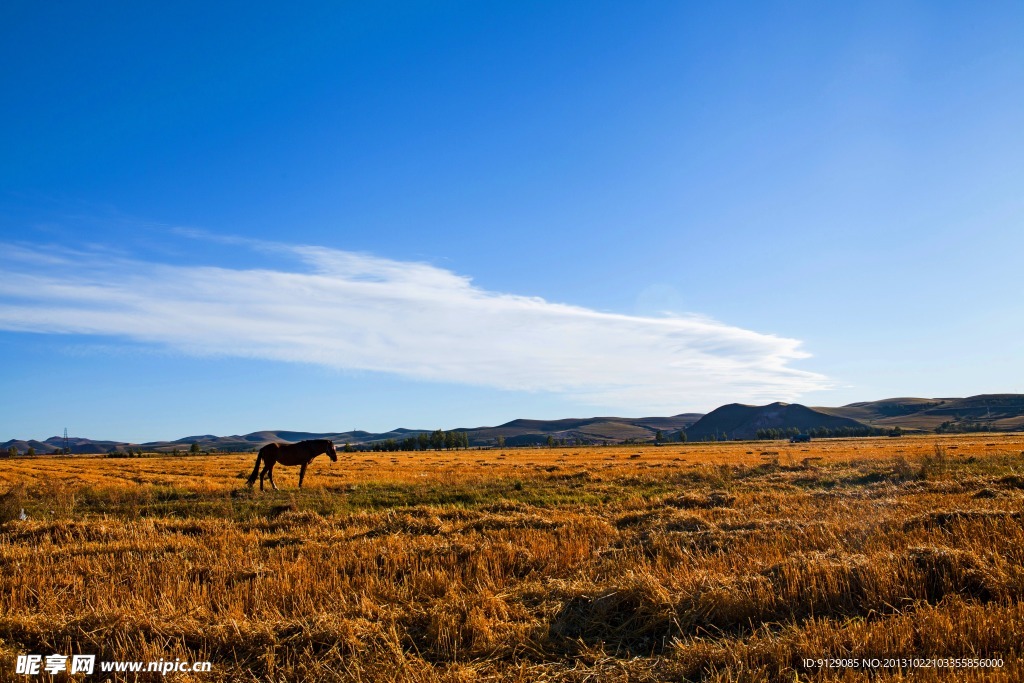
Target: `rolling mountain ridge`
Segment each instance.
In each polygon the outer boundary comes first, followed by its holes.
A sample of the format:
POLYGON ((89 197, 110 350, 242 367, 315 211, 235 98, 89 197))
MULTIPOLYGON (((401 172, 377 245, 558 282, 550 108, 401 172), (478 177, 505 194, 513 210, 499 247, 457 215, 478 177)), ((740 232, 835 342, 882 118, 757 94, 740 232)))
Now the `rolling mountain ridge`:
POLYGON ((869 427, 864 423, 850 418, 828 414, 802 405, 777 402, 764 406, 754 406, 739 404, 731 404, 715 409, 686 430, 687 440, 694 441, 722 440, 726 439, 741 440, 757 438, 758 431, 770 429, 794 429, 800 432, 806 432, 817 429, 837 430, 843 428, 854 430, 869 427))
POLYGON ((1024 394, 986 394, 964 398, 896 398, 850 404, 839 408, 815 408, 815 410, 833 415, 857 420, 869 425, 890 428, 898 426, 904 429, 933 431, 945 423, 962 424, 978 423, 989 426, 995 431, 1015 431, 1024 429, 1024 394))
MULTIPOLYGON (((968 431, 981 428, 1002 431, 1024 430, 1024 394, 989 394, 962 398, 924 398, 904 397, 853 403, 839 407, 814 407, 776 402, 765 406, 728 404, 706 414, 686 413, 668 417, 647 417, 637 418, 601 417, 548 420, 517 419, 495 427, 461 428, 452 431, 468 433, 470 446, 494 446, 502 439, 507 446, 543 445, 551 439, 594 444, 651 441, 660 430, 668 441, 677 439, 682 429, 689 441, 756 439, 760 430, 828 430, 839 433, 875 428, 890 429, 898 427, 908 431, 968 431)), ((67 440, 71 454, 104 453, 129 449, 162 452, 187 451, 194 442, 204 451, 242 452, 253 451, 272 441, 289 442, 319 438, 330 439, 336 443, 363 446, 392 439, 397 441, 433 430, 398 428, 388 432, 374 433, 360 430, 320 433, 285 430, 263 430, 243 435, 219 436, 209 434, 184 437, 176 440, 135 443, 74 437, 67 440)), ((55 436, 42 441, 12 439, 0 445, 0 451, 5 452, 13 446, 22 455, 32 447, 37 454, 52 454, 64 447, 63 438, 55 436)))

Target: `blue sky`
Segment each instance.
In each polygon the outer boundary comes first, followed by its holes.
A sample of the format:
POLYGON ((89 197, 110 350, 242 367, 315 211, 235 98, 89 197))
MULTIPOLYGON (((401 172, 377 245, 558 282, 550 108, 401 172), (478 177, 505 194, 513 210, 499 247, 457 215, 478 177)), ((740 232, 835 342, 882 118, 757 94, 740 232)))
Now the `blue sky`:
POLYGON ((786 400, 825 406, 900 395, 943 396, 1024 391, 1024 279, 1020 263, 1024 231, 1024 7, 1018 3, 309 3, 299 10, 276 3, 142 5, 10 3, 0 8, 0 251, 0 439, 49 437, 64 429, 86 437, 137 440, 275 429, 329 430, 477 426, 523 417, 666 414, 710 410, 723 402, 786 400))

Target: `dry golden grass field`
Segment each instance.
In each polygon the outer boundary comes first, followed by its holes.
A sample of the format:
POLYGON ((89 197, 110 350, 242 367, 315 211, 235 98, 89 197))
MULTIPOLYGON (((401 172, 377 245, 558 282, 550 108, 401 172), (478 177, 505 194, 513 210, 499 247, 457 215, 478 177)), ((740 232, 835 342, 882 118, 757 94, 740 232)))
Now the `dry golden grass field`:
MULTIPOLYGON (((276 468, 279 492, 245 488, 255 455, 113 459, 100 456, 0 460, 0 680, 48 680, 14 675, 18 654, 91 653, 102 659, 211 661, 211 673, 168 675, 176 681, 587 681, 1024 680, 1024 434, 943 436, 779 442, 407 453, 339 453, 339 462, 315 459, 299 492, 297 468, 276 468), (804 659, 1001 658, 997 668, 817 668, 804 659)), ((99 674, 73 680, 107 680, 99 674)))

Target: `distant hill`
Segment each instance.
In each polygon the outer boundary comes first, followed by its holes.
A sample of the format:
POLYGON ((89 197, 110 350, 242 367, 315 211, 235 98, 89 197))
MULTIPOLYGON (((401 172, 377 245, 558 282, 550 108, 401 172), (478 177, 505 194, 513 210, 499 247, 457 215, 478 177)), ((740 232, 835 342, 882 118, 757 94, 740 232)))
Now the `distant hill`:
POLYGON ((756 438, 758 430, 795 428, 801 432, 807 432, 815 429, 864 428, 865 424, 850 418, 833 415, 801 405, 777 402, 764 406, 756 406, 740 404, 731 404, 720 407, 704 416, 697 422, 686 430, 687 440, 692 441, 704 441, 728 439, 739 440, 756 438))
POLYGON ((859 402, 840 407, 814 407, 813 409, 825 413, 857 420, 869 424, 879 424, 884 420, 903 417, 940 405, 946 401, 960 399, 934 399, 907 397, 900 397, 867 402, 859 402))
MULTIPOLYGON (((35 440, 10 440, 0 445, 0 451, 5 452, 12 446, 16 447, 21 454, 27 453, 29 448, 33 448, 37 454, 49 454, 56 453, 64 447, 64 437, 54 436, 43 441, 35 440)), ((100 441, 77 437, 68 438, 68 448, 72 454, 104 453, 119 445, 119 442, 109 441, 100 441)))
POLYGON ((469 430, 471 445, 492 445, 500 435, 508 446, 545 444, 549 436, 555 439, 577 440, 587 443, 618 443, 626 440, 647 441, 653 439, 658 431, 666 433, 688 427, 701 418, 700 414, 689 413, 668 417, 625 418, 611 417, 601 417, 544 421, 519 419, 496 427, 469 430))
POLYGON ((951 423, 950 428, 954 430, 980 424, 999 431, 1012 431, 1024 429, 1024 394, 986 394, 963 398, 895 398, 869 402, 854 403, 837 408, 816 408, 817 411, 858 420, 870 425, 889 428, 899 426, 903 429, 933 431, 945 423, 951 423))
MULTIPOLYGON (((622 418, 610 417, 552 420, 515 420, 497 427, 463 428, 455 430, 468 433, 471 446, 494 446, 500 435, 508 446, 545 444, 549 436, 556 439, 578 440, 588 443, 617 443, 630 439, 638 441, 651 441, 659 430, 664 432, 677 431, 696 422, 702 415, 690 413, 667 417, 622 418)), ((115 450, 123 451, 128 449, 161 452, 186 451, 196 442, 203 451, 244 452, 256 450, 270 442, 295 442, 308 439, 329 439, 340 445, 347 443, 357 446, 393 439, 397 441, 433 430, 398 428, 388 432, 374 433, 360 430, 318 433, 283 430, 265 430, 243 435, 219 436, 207 434, 190 436, 171 441, 155 441, 138 444, 125 442, 91 440, 77 437, 69 439, 72 454, 105 453, 115 450)), ((32 446, 38 454, 56 453, 63 447, 63 437, 52 437, 44 441, 11 440, 0 445, 0 450, 5 451, 13 445, 23 454, 32 446)))
MULTIPOLYGON (((593 444, 652 441, 659 430, 669 439, 677 438, 680 430, 685 430, 688 440, 697 441, 716 439, 754 439, 760 429, 801 430, 877 427, 888 429, 898 426, 907 431, 968 430, 980 428, 1002 431, 1024 430, 1024 394, 988 394, 962 398, 926 398, 904 397, 854 403, 839 407, 809 407, 798 404, 774 403, 764 406, 729 404, 706 414, 686 413, 668 417, 645 417, 639 418, 601 417, 542 420, 519 419, 494 427, 462 428, 453 431, 467 432, 471 446, 494 446, 501 437, 508 446, 545 444, 548 438, 593 444)), ((240 452, 253 451, 272 441, 289 442, 320 438, 329 439, 340 445, 347 443, 362 446, 393 439, 397 441, 433 430, 398 428, 388 432, 374 433, 359 430, 319 433, 283 430, 264 430, 242 435, 218 436, 209 434, 190 436, 172 441, 154 441, 141 444, 74 437, 68 440, 72 454, 102 453, 128 449, 161 452, 186 451, 195 442, 205 451, 240 452)), ((5 452, 13 445, 22 455, 32 448, 39 454, 56 453, 63 447, 63 438, 55 436, 42 441, 13 439, 0 445, 0 452, 5 452)))
POLYGON ((43 442, 36 440, 28 440, 12 439, 2 445, 2 450, 6 451, 12 446, 18 449, 19 453, 23 454, 28 452, 29 448, 33 448, 36 453, 44 454, 54 452, 56 449, 43 442))

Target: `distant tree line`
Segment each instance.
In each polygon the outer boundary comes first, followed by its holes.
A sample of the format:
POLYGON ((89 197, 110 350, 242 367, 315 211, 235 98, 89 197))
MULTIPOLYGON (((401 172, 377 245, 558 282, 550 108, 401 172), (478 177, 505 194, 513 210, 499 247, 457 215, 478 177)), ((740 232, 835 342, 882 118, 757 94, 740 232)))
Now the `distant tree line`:
MULTIPOLYGON (((557 438, 550 435, 546 438, 545 442, 548 447, 573 447, 591 445, 605 444, 608 442, 599 442, 595 440, 590 440, 579 437, 565 437, 557 438)), ((504 445, 504 440, 502 437, 501 444, 504 445)))
POLYGON ((465 449, 469 447, 469 437, 466 431, 447 431, 439 429, 429 433, 425 432, 402 439, 391 438, 384 440, 363 444, 354 445, 346 443, 342 450, 346 452, 366 451, 379 452, 409 451, 447 450, 465 449))
MULTIPOLYGON (((17 457, 21 454, 16 446, 12 445, 13 446, 8 447, 4 454, 8 457, 17 457)), ((26 456, 35 456, 37 453, 34 447, 30 446, 25 453, 26 456)), ((62 452, 59 448, 58 450, 53 453, 59 454, 62 452)))
POLYGON ((687 436, 684 429, 680 429, 678 433, 674 437, 670 435, 666 435, 662 430, 657 430, 655 436, 655 443, 663 443, 676 441, 684 444, 687 440, 687 436))
POLYGON ((796 427, 759 429, 756 433, 756 440, 770 440, 787 439, 802 433, 808 434, 814 438, 847 437, 859 437, 882 436, 892 433, 891 431, 881 428, 865 426, 861 427, 846 426, 838 427, 817 427, 802 431, 796 427))
POLYGON ((936 428, 935 432, 940 434, 945 433, 958 433, 981 432, 998 431, 993 425, 979 422, 964 422, 946 421, 936 428))

